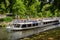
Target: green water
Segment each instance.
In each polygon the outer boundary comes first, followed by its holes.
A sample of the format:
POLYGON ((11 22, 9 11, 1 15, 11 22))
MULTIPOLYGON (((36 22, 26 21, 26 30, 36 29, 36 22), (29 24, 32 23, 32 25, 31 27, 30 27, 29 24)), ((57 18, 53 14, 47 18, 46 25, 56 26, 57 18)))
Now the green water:
POLYGON ((0 40, 8 40, 8 33, 5 28, 0 28, 0 40))
POLYGON ((42 32, 39 33, 31 36, 32 37, 26 37, 18 40, 60 40, 60 28, 56 28, 54 29, 42 32))
MULTIPOLYGON (((52 38, 54 40, 60 40, 60 28, 57 28, 50 30, 39 33, 35 35, 31 36, 31 38, 27 37, 29 38, 24 38, 21 40, 27 40, 25 39, 32 40, 42 40, 40 39, 45 40, 49 40, 49 38, 52 38)), ((0 28, 0 40, 8 40, 9 36, 8 37, 9 34, 6 30, 5 28, 0 28)))

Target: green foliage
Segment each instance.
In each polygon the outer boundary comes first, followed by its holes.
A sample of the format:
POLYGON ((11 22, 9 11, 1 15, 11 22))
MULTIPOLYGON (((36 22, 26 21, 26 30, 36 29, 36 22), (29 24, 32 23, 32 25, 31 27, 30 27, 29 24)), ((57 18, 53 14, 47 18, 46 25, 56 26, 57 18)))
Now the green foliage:
POLYGON ((29 6, 29 11, 26 13, 30 13, 28 14, 32 17, 37 17, 38 14, 40 10, 39 6, 40 7, 41 2, 35 1, 37 2, 35 2, 29 6))
POLYGON ((53 16, 50 10, 46 11, 46 17, 52 17, 53 16))
POLYGON ((53 1, 56 3, 52 4, 51 3, 44 3, 44 2, 41 2, 37 0, 0 0, 0 14, 13 13, 14 16, 18 15, 18 16, 20 16, 20 18, 26 18, 28 15, 29 17, 33 17, 34 18, 34 17, 53 17, 53 16, 59 16, 60 15, 59 10, 58 8, 60 8, 59 5, 60 4, 60 1, 58 0, 53 1), (55 5, 56 4, 56 5, 55 5), (58 7, 58 8, 57 8, 58 7))
POLYGON ((13 18, 11 17, 7 17, 3 19, 4 21, 8 22, 12 21, 13 18))
POLYGON ((12 21, 13 18, 11 17, 5 17, 7 18, 2 18, 1 17, 0 22, 6 21, 4 22, 8 22, 12 21))
POLYGON ((6 10, 4 3, 2 2, 0 6, 0 14, 5 13, 5 8, 6 10))
POLYGON ((4 21, 3 18, 0 18, 0 22, 3 22, 4 21))
POLYGON ((58 16, 58 9, 57 9, 53 12, 55 12, 55 17, 58 16))
POLYGON ((25 6, 21 0, 16 0, 16 3, 14 4, 12 10, 13 8, 13 11, 14 15, 18 15, 23 16, 25 15, 26 10, 25 6))
POLYGON ((42 18, 43 18, 43 15, 41 11, 39 14, 38 12, 38 16, 42 18))
POLYGON ((0 14, 3 14, 9 11, 8 8, 9 4, 9 0, 0 0, 0 14))
POLYGON ((2 24, 2 28, 6 28, 6 25, 4 24, 2 24))
POLYGON ((49 10, 52 5, 53 4, 45 4, 42 9, 42 11, 46 11, 49 10))

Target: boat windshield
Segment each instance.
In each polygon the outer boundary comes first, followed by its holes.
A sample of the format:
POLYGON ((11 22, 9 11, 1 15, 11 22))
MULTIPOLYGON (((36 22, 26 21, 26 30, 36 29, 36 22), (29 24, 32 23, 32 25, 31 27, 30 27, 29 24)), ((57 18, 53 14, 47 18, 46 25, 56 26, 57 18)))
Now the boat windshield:
POLYGON ((20 24, 13 24, 15 28, 16 27, 20 27, 20 24))

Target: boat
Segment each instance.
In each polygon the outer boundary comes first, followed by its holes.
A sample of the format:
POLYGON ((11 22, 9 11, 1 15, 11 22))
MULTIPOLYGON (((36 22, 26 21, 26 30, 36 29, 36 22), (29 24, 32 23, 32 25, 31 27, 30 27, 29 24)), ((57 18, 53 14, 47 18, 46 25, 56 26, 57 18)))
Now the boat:
POLYGON ((54 25, 58 25, 59 24, 59 20, 54 18, 47 18, 45 19, 32 20, 21 20, 19 19, 12 21, 11 25, 7 26, 6 29, 11 31, 12 29, 12 31, 21 30, 27 30, 36 28, 40 28, 46 26, 54 25))

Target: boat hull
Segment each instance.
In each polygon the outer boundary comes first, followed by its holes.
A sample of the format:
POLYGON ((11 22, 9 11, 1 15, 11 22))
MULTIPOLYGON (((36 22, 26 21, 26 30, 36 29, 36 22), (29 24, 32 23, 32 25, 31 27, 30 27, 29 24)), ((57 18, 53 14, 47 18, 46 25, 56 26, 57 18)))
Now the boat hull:
POLYGON ((21 28, 17 28, 13 27, 15 28, 9 27, 8 26, 7 30, 12 31, 19 31, 24 30, 28 30, 36 28, 41 28, 47 26, 56 25, 60 24, 58 23, 53 24, 55 23, 51 24, 47 24, 38 26, 29 27, 21 28))

